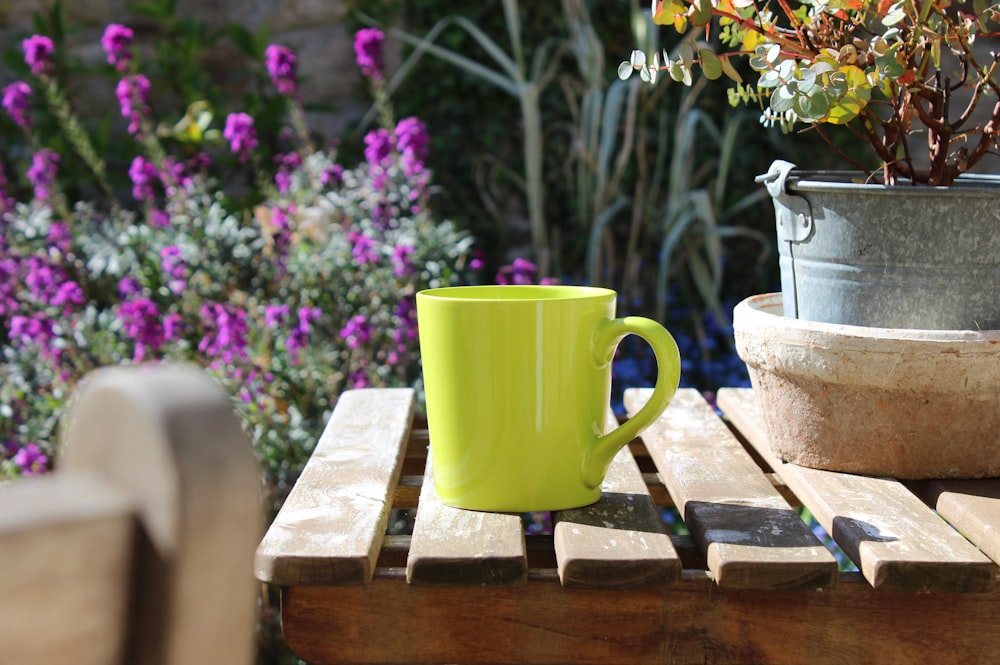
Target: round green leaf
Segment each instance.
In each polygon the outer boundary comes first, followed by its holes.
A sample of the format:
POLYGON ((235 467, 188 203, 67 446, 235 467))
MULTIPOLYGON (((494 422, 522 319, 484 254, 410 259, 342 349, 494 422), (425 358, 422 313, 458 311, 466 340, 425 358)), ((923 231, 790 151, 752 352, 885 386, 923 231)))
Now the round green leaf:
POLYGON ((777 88, 772 94, 770 98, 770 103, 772 110, 778 113, 782 113, 793 108, 795 100, 795 96, 785 96, 779 93, 784 88, 777 88))
POLYGON ((723 72, 722 61, 711 49, 703 48, 699 52, 703 74, 710 80, 715 80, 721 77, 723 72))
POLYGON ((685 68, 690 67, 694 59, 694 48, 687 42, 682 42, 677 49, 678 58, 681 60, 685 68))

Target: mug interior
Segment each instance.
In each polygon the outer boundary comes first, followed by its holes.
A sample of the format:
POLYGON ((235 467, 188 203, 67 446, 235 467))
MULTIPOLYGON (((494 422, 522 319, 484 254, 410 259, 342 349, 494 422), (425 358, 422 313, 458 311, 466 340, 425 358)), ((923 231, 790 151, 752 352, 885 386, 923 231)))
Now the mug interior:
POLYGON ((566 285, 481 285, 479 286, 466 286, 448 287, 419 291, 418 295, 422 297, 456 301, 535 301, 604 298, 617 295, 613 290, 597 287, 566 285))

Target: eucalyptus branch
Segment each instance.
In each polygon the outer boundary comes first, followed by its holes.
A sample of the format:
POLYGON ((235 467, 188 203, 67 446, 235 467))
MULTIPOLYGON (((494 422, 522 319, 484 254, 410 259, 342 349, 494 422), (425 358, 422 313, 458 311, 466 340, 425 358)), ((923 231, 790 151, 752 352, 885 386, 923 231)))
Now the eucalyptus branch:
POLYGON ((972 152, 967 155, 967 168, 970 169, 989 153, 991 146, 995 145, 997 141, 998 132, 1000 132, 1000 100, 994 106, 991 119, 984 125, 981 138, 972 152))
POLYGON ((997 83, 994 80, 994 75, 1000 62, 1000 53, 994 57, 994 59, 984 77, 985 78, 979 80, 973 89, 972 96, 964 111, 952 126, 957 129, 963 127, 971 118, 984 92, 984 88, 988 85, 996 90, 997 83))

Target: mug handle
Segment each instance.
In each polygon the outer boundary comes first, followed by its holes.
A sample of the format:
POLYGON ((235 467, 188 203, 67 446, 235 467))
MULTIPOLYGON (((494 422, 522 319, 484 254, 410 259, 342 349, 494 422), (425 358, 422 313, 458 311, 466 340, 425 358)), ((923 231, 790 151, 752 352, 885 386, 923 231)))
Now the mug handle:
POLYGON ((582 471, 584 484, 591 489, 600 486, 613 459, 620 449, 633 439, 666 409, 678 387, 680 375, 680 354, 674 338, 661 324, 649 318, 633 316, 602 321, 595 332, 593 349, 596 361, 602 366, 611 363, 618 345, 626 335, 635 334, 643 338, 653 350, 657 365, 657 379, 652 393, 646 404, 633 416, 613 431, 597 438, 588 449, 584 458, 582 471))

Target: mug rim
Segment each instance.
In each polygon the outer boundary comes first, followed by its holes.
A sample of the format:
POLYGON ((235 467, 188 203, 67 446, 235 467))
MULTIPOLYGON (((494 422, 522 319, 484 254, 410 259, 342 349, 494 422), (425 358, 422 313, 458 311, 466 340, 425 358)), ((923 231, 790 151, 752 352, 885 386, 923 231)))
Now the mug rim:
POLYGON ((617 293, 611 289, 591 286, 552 284, 548 285, 531 284, 527 285, 473 285, 442 287, 422 290, 417 292, 418 299, 428 299, 457 302, 532 302, 570 300, 603 299, 610 297, 617 297, 617 293))

